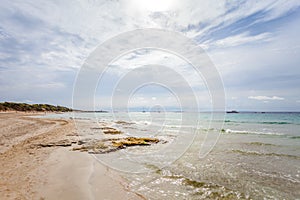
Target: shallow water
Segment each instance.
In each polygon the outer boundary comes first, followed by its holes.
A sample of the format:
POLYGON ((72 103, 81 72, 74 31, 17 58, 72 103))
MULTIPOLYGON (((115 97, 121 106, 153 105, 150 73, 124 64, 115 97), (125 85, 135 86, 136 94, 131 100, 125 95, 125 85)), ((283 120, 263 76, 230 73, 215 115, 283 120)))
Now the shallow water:
POLYGON ((221 113, 215 121, 210 121, 212 115, 208 113, 111 113, 78 113, 74 115, 69 113, 61 115, 45 116, 50 117, 74 118, 81 135, 96 137, 97 133, 88 128, 96 125, 100 122, 106 122, 119 129, 129 136, 139 136, 156 137, 168 143, 161 143, 147 147, 134 147, 125 149, 120 152, 112 153, 96 158, 119 171, 129 181, 131 189, 142 194, 149 199, 208 199, 296 199, 300 197, 300 113, 249 113, 227 114, 223 122, 221 113), (199 152, 209 149, 214 148, 205 156, 199 152), (114 123, 120 120, 131 123, 125 124, 114 123))

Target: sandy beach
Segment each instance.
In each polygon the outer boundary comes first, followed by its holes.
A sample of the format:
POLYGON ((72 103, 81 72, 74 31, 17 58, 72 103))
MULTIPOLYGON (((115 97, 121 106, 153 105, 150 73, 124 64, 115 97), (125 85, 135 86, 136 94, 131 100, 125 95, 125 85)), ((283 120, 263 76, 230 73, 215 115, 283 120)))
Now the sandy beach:
POLYGON ((11 113, 0 113, 0 154, 1 158, 0 177, 0 193, 1 199, 103 199, 144 199, 142 195, 133 192, 129 190, 127 184, 121 176, 115 172, 97 162, 92 156, 86 153, 75 151, 71 151, 71 145, 75 144, 78 140, 76 131, 72 120, 48 119, 32 118, 31 116, 36 114, 9 112, 11 113))

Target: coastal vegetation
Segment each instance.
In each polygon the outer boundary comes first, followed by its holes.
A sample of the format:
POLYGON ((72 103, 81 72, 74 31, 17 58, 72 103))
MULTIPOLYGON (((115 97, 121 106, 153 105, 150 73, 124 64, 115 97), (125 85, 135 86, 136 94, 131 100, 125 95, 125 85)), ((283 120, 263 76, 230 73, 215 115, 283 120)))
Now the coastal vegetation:
POLYGON ((24 103, 6 102, 2 102, 4 103, 0 103, 0 111, 14 111, 33 112, 46 112, 44 111, 51 112, 68 112, 72 111, 72 109, 65 107, 57 105, 57 106, 46 104, 30 104, 24 103))

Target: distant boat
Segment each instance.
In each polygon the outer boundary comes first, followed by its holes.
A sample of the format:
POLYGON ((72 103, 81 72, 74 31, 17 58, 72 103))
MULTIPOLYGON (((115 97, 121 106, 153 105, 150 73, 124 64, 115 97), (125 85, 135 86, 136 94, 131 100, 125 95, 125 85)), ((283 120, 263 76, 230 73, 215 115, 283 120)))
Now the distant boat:
POLYGON ((240 113, 237 111, 233 110, 232 111, 228 111, 225 113, 240 113))

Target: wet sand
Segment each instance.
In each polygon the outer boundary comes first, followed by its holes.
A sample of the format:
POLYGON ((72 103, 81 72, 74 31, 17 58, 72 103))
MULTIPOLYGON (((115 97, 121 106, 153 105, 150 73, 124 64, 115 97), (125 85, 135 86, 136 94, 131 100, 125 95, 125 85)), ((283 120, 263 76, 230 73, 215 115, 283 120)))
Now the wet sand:
POLYGON ((144 199, 142 195, 133 192, 129 190, 127 184, 119 174, 102 165, 98 162, 90 155, 86 153, 70 151, 73 145, 78 139, 76 131, 72 120, 45 119, 33 118, 29 116, 38 114, 26 113, 12 113, 0 113, 0 155, 1 159, 0 172, 0 193, 1 199, 103 199, 144 199))

